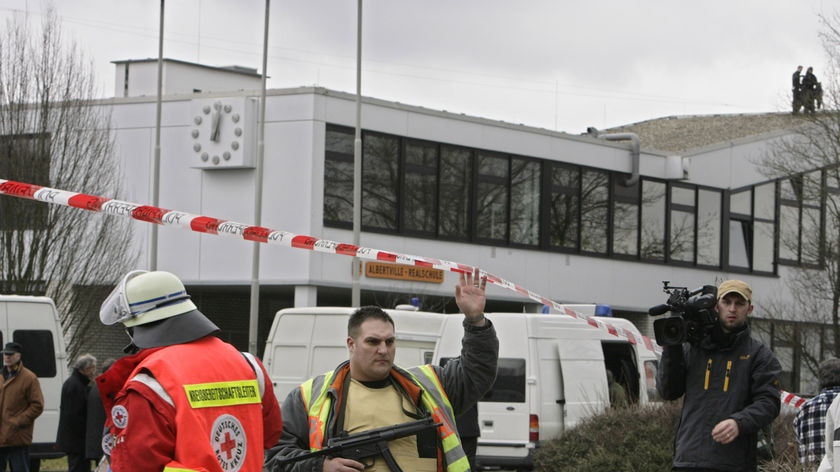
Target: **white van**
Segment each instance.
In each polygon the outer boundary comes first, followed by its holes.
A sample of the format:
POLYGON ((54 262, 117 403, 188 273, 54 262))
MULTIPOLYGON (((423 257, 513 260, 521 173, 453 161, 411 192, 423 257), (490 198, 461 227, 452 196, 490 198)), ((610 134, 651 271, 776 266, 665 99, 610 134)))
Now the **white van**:
MULTIPOLYGON (((278 311, 275 316, 266 343, 263 360, 273 383, 276 395, 281 403, 289 392, 311 377, 331 370, 348 358, 346 342, 348 321, 355 308, 339 307, 316 307, 312 308, 291 308, 278 311)), ((394 320, 397 345, 395 362, 397 366, 409 367, 430 363, 439 338, 441 325, 447 314, 385 309, 394 320)), ((455 318, 463 319, 462 314, 455 318)))
MULTIPOLYGON (((477 462, 480 467, 528 470, 533 467, 533 452, 540 442, 558 437, 585 417, 601 412, 609 406, 607 369, 612 371, 615 379, 625 387, 630 402, 644 404, 656 400, 655 379, 659 359, 654 352, 577 318, 559 314, 489 313, 487 317, 494 323, 500 342, 500 351, 498 373, 494 386, 478 404, 480 435, 478 443, 477 462)), ((463 331, 460 317, 444 318, 440 341, 432 363, 459 356, 463 331)), ((641 341, 641 334, 630 321, 618 318, 598 317, 603 322, 632 333, 641 341)))
POLYGON ((37 375, 44 398, 44 411, 35 421, 33 443, 30 448, 30 457, 34 463, 42 459, 62 457, 64 453, 56 450, 55 446, 62 386, 68 375, 67 361, 64 341, 60 327, 58 313, 52 300, 47 297, 0 295, 0 345, 10 342, 18 342, 23 346, 22 358, 24 366, 31 370, 37 375))

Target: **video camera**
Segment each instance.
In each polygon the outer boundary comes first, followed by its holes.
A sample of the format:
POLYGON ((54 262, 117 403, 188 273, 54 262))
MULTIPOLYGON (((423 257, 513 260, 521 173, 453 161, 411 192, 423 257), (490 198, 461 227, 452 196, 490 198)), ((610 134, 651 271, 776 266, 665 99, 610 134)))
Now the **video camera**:
POLYGON ((669 286, 669 281, 663 281, 663 291, 669 294, 668 302, 650 308, 648 312, 650 316, 659 316, 670 311, 672 316, 654 321, 654 330, 656 342, 661 346, 680 344, 684 342, 695 343, 699 342, 717 322, 718 316, 715 308, 717 301, 717 288, 713 285, 706 285, 691 292, 685 287, 669 286))

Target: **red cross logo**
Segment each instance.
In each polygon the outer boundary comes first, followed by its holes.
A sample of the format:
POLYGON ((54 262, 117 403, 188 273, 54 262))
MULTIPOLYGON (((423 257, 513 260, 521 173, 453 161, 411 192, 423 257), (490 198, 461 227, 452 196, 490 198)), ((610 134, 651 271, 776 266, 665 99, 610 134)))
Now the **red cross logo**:
POLYGON ((247 454, 247 439, 245 430, 237 417, 229 414, 222 414, 214 421, 210 437, 211 443, 222 470, 229 472, 238 472, 243 468, 247 454))
POLYGON ((225 432, 225 439, 220 445, 221 450, 226 453, 228 460, 232 459, 232 451, 236 446, 236 441, 230 438, 230 432, 225 432))
POLYGON ((128 420, 129 416, 127 409, 122 405, 115 405, 111 411, 111 418, 113 423, 117 428, 124 429, 127 425, 128 420))

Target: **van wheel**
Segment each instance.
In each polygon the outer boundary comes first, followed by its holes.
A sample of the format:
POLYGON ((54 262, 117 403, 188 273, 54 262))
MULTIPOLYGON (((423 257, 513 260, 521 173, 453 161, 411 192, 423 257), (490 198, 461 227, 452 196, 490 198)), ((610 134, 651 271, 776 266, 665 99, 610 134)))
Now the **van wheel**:
POLYGON ((34 459, 30 458, 30 462, 29 467, 30 472, 39 472, 41 463, 40 459, 34 459))

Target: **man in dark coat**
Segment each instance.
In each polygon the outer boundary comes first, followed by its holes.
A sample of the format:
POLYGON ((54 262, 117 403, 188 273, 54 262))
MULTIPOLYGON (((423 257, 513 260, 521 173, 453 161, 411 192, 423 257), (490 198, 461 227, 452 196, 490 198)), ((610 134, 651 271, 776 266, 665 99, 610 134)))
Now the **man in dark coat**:
MULTIPOLYGON (((94 460, 98 464, 104 455, 102 443, 106 414, 102 400, 101 400, 98 388, 94 385, 89 390, 87 404, 87 414, 85 446, 85 455, 88 460, 94 460)), ((105 373, 115 361, 114 359, 107 359, 102 366, 101 373, 105 373)))
POLYGON ((805 75, 802 80, 801 87, 802 91, 801 94, 804 108, 807 113, 815 113, 815 104, 818 80, 817 79, 813 72, 813 67, 808 67, 805 75))
POLYGON ((96 371, 96 358, 90 354, 82 354, 75 362, 72 373, 62 386, 60 412, 57 439, 58 448, 67 454, 68 462, 68 472, 91 472, 90 460, 86 458, 85 445, 87 414, 87 406, 89 385, 96 371))
POLYGON ((795 71, 792 76, 792 92, 793 98, 792 105, 794 114, 798 114, 802 106, 802 94, 801 73, 803 66, 799 65, 795 71))

